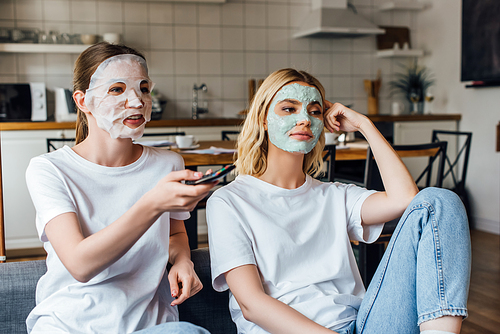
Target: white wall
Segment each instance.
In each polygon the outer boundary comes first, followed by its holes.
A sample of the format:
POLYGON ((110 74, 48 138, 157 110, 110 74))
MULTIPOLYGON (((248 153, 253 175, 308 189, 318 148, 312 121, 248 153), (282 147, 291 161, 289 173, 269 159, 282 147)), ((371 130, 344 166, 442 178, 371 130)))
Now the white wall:
POLYGON ((465 83, 460 83, 461 51, 461 0, 433 0, 430 8, 418 14, 417 19, 417 43, 432 53, 424 58, 424 62, 435 73, 436 79, 435 93, 436 97, 435 109, 448 113, 462 113, 461 130, 473 132, 471 152, 466 185, 471 195, 475 222, 478 229, 500 234, 500 152, 495 152, 495 132, 496 126, 500 120, 500 87, 475 89, 465 89, 465 83))
MULTIPOLYGON (((102 34, 106 32, 116 32, 122 34, 125 43, 144 52, 148 61, 151 78, 156 82, 158 91, 166 96, 168 103, 164 118, 181 118, 190 117, 192 84, 206 83, 208 87, 210 116, 232 117, 247 107, 247 80, 251 78, 262 79, 277 68, 290 67, 306 70, 317 76, 326 88, 328 98, 346 104, 353 104, 356 110, 366 113, 367 99, 362 79, 375 78, 378 67, 382 70, 383 82, 387 83, 392 75, 395 61, 391 59, 379 59, 375 57, 375 37, 351 39, 292 39, 291 35, 311 8, 310 0, 229 0, 223 4, 173 3, 156 1, 92 0, 0 0, 0 27, 36 28, 46 31, 55 30, 61 33, 72 33, 102 34)), ((49 90, 56 86, 70 88, 73 64, 77 55, 57 54, 0 54, 0 82, 45 81, 49 90)), ((379 4, 386 0, 353 0, 359 13, 378 24, 408 26, 415 32, 415 14, 407 12, 381 12, 377 10, 379 4)), ((381 91, 381 113, 389 113, 390 100, 386 84, 381 91)))

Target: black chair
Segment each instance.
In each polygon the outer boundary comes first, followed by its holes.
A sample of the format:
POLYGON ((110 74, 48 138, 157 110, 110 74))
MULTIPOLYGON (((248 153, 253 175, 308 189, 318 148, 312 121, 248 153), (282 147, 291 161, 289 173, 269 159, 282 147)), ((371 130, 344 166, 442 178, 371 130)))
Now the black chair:
POLYGON ((323 160, 326 165, 326 171, 319 176, 318 179, 324 182, 333 182, 335 178, 335 165, 336 149, 336 145, 325 145, 323 153, 323 160))
MULTIPOLYGON (((420 189, 431 186, 442 187, 444 171, 444 165, 446 154, 447 142, 434 142, 434 143, 411 145, 392 145, 396 152, 404 159, 408 158, 417 159, 428 158, 427 163, 420 174, 414 179, 417 185, 423 180, 425 181, 423 185, 419 186, 420 189), (432 177, 435 170, 435 178, 432 177), (434 165, 436 161, 437 167, 434 165)), ((371 280, 382 257, 386 246, 391 237, 400 218, 397 218, 385 224, 380 237, 375 243, 371 244, 360 243, 352 247, 358 252, 358 265, 363 281, 366 287, 371 280)), ((365 176, 365 182, 364 186, 369 189, 384 191, 384 188, 380 174, 372 152, 368 147, 367 154, 365 176)))
POLYGON ((445 167, 443 179, 444 187, 453 191, 460 197, 463 202, 467 212, 469 220, 471 223, 472 216, 469 198, 465 186, 469 158, 471 145, 472 132, 447 131, 443 130, 433 130, 432 137, 432 142, 440 142, 444 141, 448 142, 449 148, 446 155, 445 162, 445 167), (452 150, 457 153, 452 155, 450 148, 456 146, 456 150, 452 150))
POLYGON ((240 133, 240 131, 224 130, 222 130, 221 133, 221 139, 222 141, 226 140, 228 141, 232 140, 230 136, 229 138, 229 135, 239 135, 240 133))
POLYGON ((47 152, 55 151, 56 150, 66 144, 75 144, 75 138, 46 138, 47 152))

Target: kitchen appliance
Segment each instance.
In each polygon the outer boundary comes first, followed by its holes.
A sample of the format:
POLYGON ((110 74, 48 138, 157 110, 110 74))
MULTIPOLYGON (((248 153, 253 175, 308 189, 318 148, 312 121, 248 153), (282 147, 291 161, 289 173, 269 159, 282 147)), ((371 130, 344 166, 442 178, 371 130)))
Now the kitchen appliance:
POLYGON ((367 19, 358 14, 352 4, 346 0, 312 0, 312 10, 306 17, 293 37, 297 38, 300 37, 347 38, 371 35, 383 34, 385 30, 378 27, 367 19))
POLYGON ((54 88, 55 96, 55 122, 72 122, 76 121, 77 117, 77 112, 76 105, 72 97, 72 90, 68 89, 56 87, 54 88))
POLYGON ((0 84, 0 122, 6 122, 39 121, 47 121, 47 110, 46 89, 44 83, 34 82, 35 83, 0 84))

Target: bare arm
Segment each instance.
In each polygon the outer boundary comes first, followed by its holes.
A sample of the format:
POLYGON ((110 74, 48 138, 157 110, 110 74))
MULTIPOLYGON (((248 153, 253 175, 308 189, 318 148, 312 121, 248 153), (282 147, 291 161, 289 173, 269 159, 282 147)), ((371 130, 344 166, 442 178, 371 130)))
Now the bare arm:
POLYGON ((254 323, 271 333, 276 334, 280 333, 287 334, 302 333, 318 334, 322 333, 329 334, 336 333, 316 323, 303 315, 291 307, 273 298, 265 293, 261 283, 258 271, 255 265, 244 265, 231 270, 225 274, 226 281, 231 291, 235 297, 243 313, 245 319, 254 323))
POLYGON ((190 254, 191 254, 187 235, 183 221, 179 220, 171 219, 169 249, 169 260, 172 265, 168 277, 172 296, 176 298, 172 303, 172 305, 179 305, 187 299, 197 293, 203 288, 202 284, 194 270, 194 265, 191 260, 190 254))
POLYGON ((396 218, 402 214, 413 198, 418 193, 418 189, 412 177, 403 162, 391 146, 368 118, 346 107, 339 103, 332 104, 327 101, 326 106, 328 109, 325 114, 325 120, 326 126, 330 131, 337 130, 352 132, 353 131, 360 131, 368 142, 373 152, 374 157, 378 166, 385 189, 385 192, 379 192, 368 197, 363 204, 361 211, 361 215, 363 224, 378 224, 386 222, 396 218))
POLYGON ((58 216, 49 221, 45 227, 45 232, 54 249, 64 265, 75 279, 82 282, 87 282, 103 270, 115 262, 127 252, 158 218, 164 211, 191 211, 199 200, 207 194, 214 184, 206 184, 194 186, 184 185, 178 181, 188 179, 196 179, 201 177, 190 170, 172 172, 162 179, 153 189, 148 192, 118 219, 96 233, 84 238, 76 213, 66 213, 58 216))

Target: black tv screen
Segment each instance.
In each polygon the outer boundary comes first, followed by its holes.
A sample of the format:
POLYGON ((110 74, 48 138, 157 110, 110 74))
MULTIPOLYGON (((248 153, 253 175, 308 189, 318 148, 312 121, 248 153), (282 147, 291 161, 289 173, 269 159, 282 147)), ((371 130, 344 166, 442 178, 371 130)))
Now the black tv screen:
POLYGON ((500 0, 463 0, 462 5, 462 51, 461 74, 461 81, 484 81, 487 85, 488 83, 497 84, 500 82, 500 0))

